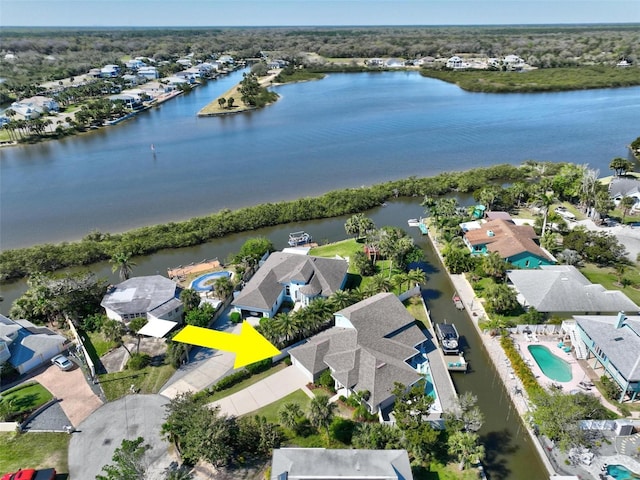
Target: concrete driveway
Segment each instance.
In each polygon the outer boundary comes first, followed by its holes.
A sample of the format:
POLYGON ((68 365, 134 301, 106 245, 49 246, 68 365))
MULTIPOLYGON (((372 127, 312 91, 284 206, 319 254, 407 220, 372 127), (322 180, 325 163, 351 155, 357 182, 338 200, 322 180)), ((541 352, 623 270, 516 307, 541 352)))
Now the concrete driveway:
POLYGON ((301 388, 312 398, 314 394, 305 387, 309 382, 308 378, 297 368, 292 365, 234 394, 209 404, 210 406, 219 405, 221 413, 238 416, 254 411, 278 400, 301 388))
POLYGON ((48 390, 56 397, 61 400, 59 404, 73 426, 77 427, 78 425, 103 404, 102 400, 95 394, 89 386, 82 370, 78 366, 69 371, 62 371, 57 367, 51 365, 44 371, 32 378, 38 382, 48 390))
POLYGON ((162 472, 175 459, 169 450, 170 445, 160 433, 165 414, 165 405, 169 402, 165 397, 158 395, 129 395, 116 401, 107 403, 98 409, 76 428, 79 431, 73 432, 69 447, 69 473, 71 479, 93 479, 100 473, 104 465, 111 464, 114 451, 120 446, 123 439, 134 440, 140 435, 150 447, 145 458, 148 469, 146 479, 153 480, 163 478, 162 472))

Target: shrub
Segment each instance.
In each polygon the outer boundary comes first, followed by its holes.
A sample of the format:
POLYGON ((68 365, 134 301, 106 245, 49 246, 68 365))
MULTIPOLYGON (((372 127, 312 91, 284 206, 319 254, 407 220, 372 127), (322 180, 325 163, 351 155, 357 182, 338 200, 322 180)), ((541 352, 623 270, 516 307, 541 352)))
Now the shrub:
POLYGON ((620 389, 618 385, 614 382, 607 376, 603 375, 600 380, 602 386, 603 392, 608 399, 616 401, 620 398, 620 389))
POLYGON ((223 378, 215 384, 215 390, 218 391, 226 389, 250 377, 251 375, 245 368, 228 376, 223 378))
POLYGON ((285 357, 283 361, 285 365, 290 366, 292 363, 292 361, 290 357, 285 357))
POLYGON ((319 378, 317 382, 317 384, 330 390, 334 389, 335 382, 331 375, 330 371, 328 369, 324 371, 323 371, 319 378))
POLYGON ((127 369, 134 370, 140 370, 148 366, 151 362, 151 357, 147 354, 133 353, 131 357, 127 363, 127 369))
POLYGON ((104 322, 107 318, 106 315, 100 314, 95 314, 87 316, 83 319, 81 325, 82 329, 88 332, 100 331, 104 322))
POLYGON ((352 437, 356 424, 355 422, 339 417, 335 417, 332 422, 329 428, 330 435, 337 440, 347 445, 351 444, 352 437))
POLYGON ((272 367, 273 363, 271 358, 266 358, 266 359, 250 364, 245 367, 248 372, 253 375, 260 373, 267 370, 272 367))
POLYGON ((242 319, 241 314, 238 312, 234 311, 229 315, 230 321, 234 324, 236 324, 241 323, 242 319))
POLYGON ((364 404, 359 404, 353 413, 353 419, 359 422, 370 422, 378 420, 378 416, 369 412, 368 407, 364 404))
POLYGON ((3 383, 9 383, 15 379, 19 376, 19 372, 13 365, 6 361, 0 368, 0 381, 3 383))

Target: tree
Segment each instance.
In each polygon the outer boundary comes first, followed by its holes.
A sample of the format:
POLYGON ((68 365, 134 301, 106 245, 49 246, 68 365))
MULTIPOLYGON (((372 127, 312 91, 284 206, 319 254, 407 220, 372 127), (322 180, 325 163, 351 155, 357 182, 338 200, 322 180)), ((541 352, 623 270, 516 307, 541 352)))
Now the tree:
POLYGON ((456 409, 445 413, 446 429, 453 431, 464 431, 477 432, 482 426, 484 422, 484 417, 477 405, 477 397, 470 392, 466 392, 459 396, 456 409))
POLYGON ((624 175, 630 171, 633 171, 633 163, 630 161, 621 157, 616 157, 611 161, 609 165, 609 169, 614 170, 615 176, 620 176, 624 175))
POLYGON ((142 317, 138 317, 131 320, 128 325, 128 329, 136 334, 137 342, 136 353, 139 353, 140 342, 141 340, 141 336, 139 332, 148 322, 146 318, 142 317))
POLYGON ((353 256, 352 260, 355 267, 359 274, 363 276, 370 276, 374 274, 376 270, 376 267, 369 257, 364 251, 358 250, 353 256))
POLYGON ((280 409, 278 414, 281 424, 285 427, 297 433, 297 429, 299 425, 300 421, 304 416, 304 413, 301 408, 299 404, 295 403, 285 403, 280 409))
POLYGON ((423 270, 419 268, 409 270, 407 274, 407 280, 409 284, 409 288, 412 288, 412 286, 417 284, 420 285, 425 284, 427 280, 427 276, 423 270))
POLYGON ((232 293, 234 289, 234 285, 233 284, 228 276, 220 276, 214 283, 214 291, 217 298, 221 300, 225 300, 232 293))
POLYGON ((553 194, 546 191, 541 191, 537 196, 534 204, 539 208, 543 215, 542 234, 546 233, 547 226, 547 222, 550 208, 553 204, 555 200, 553 194))
POLYGON ((115 463, 111 465, 106 465, 101 469, 106 474, 96 476, 96 480, 126 480, 141 479, 145 477, 146 469, 144 462, 144 457, 145 453, 151 446, 145 445, 142 436, 134 440, 123 439, 120 447, 116 449, 111 460, 115 463))
POLYGON ((129 279, 132 273, 132 267, 137 265, 131 261, 131 253, 120 252, 115 254, 114 254, 110 260, 110 263, 113 263, 112 272, 118 271, 121 282, 129 279))
POLYGON ((636 201, 635 197, 625 196, 621 199, 620 203, 620 207, 622 211, 622 218, 621 220, 623 224, 626 216, 633 207, 634 207, 636 201))
POLYGON ((209 303, 203 303, 202 305, 196 308, 189 311, 185 316, 185 324, 206 328, 212 320, 215 313, 215 308, 209 303))
POLYGON ((218 100, 219 106, 221 109, 224 108, 224 107, 227 102, 227 101, 224 97, 220 97, 218 100))
POLYGON ((282 312, 277 314, 276 314, 274 318, 275 328, 280 337, 283 339, 283 343, 286 345, 294 338, 298 335, 300 329, 298 324, 294 315, 293 315, 288 312, 282 312))
POLYGON ((353 235, 356 240, 365 237, 369 231, 375 229, 375 225, 373 221, 362 213, 358 213, 349 218, 345 223, 345 230, 348 235, 353 235))
POLYGON ((424 390, 425 386, 425 381, 421 380, 407 389, 406 386, 398 382, 394 382, 394 388, 391 393, 395 396, 394 411, 397 426, 403 430, 421 425, 428 416, 434 400, 431 396, 425 394, 424 390))
POLYGON ((352 437, 352 443, 353 447, 361 449, 395 449, 402 448, 401 440, 400 436, 401 434, 400 430, 392 426, 376 423, 358 423, 352 437))
POLYGON ((201 298, 198 292, 194 289, 190 288, 186 288, 180 292, 180 299, 183 304, 183 310, 185 314, 196 308, 200 305, 201 298))
POLYGON ((329 401, 329 396, 321 394, 316 396, 311 400, 309 412, 309 420, 312 426, 319 429, 325 429, 328 441, 329 436, 329 427, 333 418, 337 406, 329 401))
POLYGON ((266 253, 275 251, 275 249, 272 242, 267 238, 263 236, 248 239, 242 246, 237 254, 233 258, 233 262, 238 263, 245 264, 249 267, 253 267, 258 264, 258 262, 266 253))
POLYGON ((461 470, 477 464, 484 458, 485 452, 484 446, 479 443, 479 435, 473 432, 463 431, 457 431, 450 435, 448 439, 448 449, 450 454, 455 455, 460 465, 461 470))
POLYGON ((611 419, 615 417, 613 413, 608 411, 600 402, 598 397, 580 392, 575 394, 565 394, 559 390, 542 391, 533 395, 531 399, 535 406, 532 415, 532 419, 540 433, 557 443, 561 450, 565 451, 572 447, 588 444, 584 429, 580 429, 580 420, 600 420, 611 419))
POLYGON ((496 252, 490 252, 489 254, 483 257, 481 262, 482 268, 487 275, 497 280, 502 280, 506 273, 507 268, 505 260, 496 252))
POLYGON ((488 286, 485 292, 486 306, 488 311, 499 314, 505 314, 512 313, 521 308, 517 300, 517 295, 515 291, 505 284, 496 284, 488 286))
POLYGON ((126 328, 123 323, 117 320, 109 319, 102 326, 101 331, 105 338, 109 341, 114 343, 118 346, 123 346, 131 357, 131 351, 127 347, 123 337, 126 333, 126 328))
POLYGON ((233 97, 229 97, 227 100, 227 108, 233 108, 235 103, 235 99, 233 97))

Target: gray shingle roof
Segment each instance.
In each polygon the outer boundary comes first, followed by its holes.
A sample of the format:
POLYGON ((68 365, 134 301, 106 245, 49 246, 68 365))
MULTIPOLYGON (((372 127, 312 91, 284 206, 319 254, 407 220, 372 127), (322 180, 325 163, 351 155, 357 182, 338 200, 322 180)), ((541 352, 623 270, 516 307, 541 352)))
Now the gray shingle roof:
POLYGON ((621 328, 615 328, 618 318, 617 316, 573 316, 577 324, 589 336, 608 358, 610 362, 629 381, 640 381, 640 363, 636 363, 640 355, 640 316, 628 317, 621 328))
POLYGON ((626 196, 637 195, 640 191, 640 183, 637 179, 631 178, 626 178, 614 177, 608 186, 611 197, 622 197, 626 196))
POLYGON ((310 338, 306 344, 291 350, 290 354, 308 370, 316 374, 328 366, 332 369, 332 376, 342 384, 356 391, 368 390, 371 395, 368 403, 375 407, 391 396, 395 381, 410 386, 422 377, 404 361, 419 353, 414 347, 427 339, 406 309, 393 293, 381 293, 335 313, 349 319, 354 329, 335 327, 310 338))
POLYGON ((526 304, 532 306, 541 312, 616 312, 620 311, 633 312, 638 312, 640 308, 623 293, 619 291, 610 291, 598 284, 593 284, 573 266, 565 265, 556 265, 552 266, 541 266, 539 270, 513 270, 507 272, 508 277, 526 301, 526 304))
POLYGON ((117 285, 103 297, 100 305, 122 315, 127 314, 144 313, 149 312, 176 298, 178 286, 175 282, 167 278, 160 275, 152 275, 131 278, 117 285))
POLYGON ((342 286, 349 264, 344 260, 307 256, 281 252, 273 252, 231 304, 245 309, 270 310, 287 284, 295 283, 310 285, 301 289, 306 295, 320 295, 327 298, 342 286))
POLYGON ((352 480, 413 480, 407 450, 368 450, 346 449, 301 448, 282 448, 273 450, 273 456, 271 474, 271 480, 278 480, 284 478, 291 480, 318 480, 322 479, 331 480, 347 479, 352 480))

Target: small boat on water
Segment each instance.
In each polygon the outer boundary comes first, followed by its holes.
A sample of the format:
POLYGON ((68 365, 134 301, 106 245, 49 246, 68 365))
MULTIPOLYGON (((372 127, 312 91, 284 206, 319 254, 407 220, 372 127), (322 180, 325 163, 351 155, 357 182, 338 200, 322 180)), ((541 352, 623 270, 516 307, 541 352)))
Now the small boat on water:
POLYGON ((460 297, 457 293, 457 292, 453 295, 452 299, 455 306, 458 310, 464 310, 464 305, 460 297))
POLYGON ((412 218, 408 220, 408 226, 411 227, 418 227, 420 223, 418 219, 414 218, 412 218))
POLYGON ((458 355, 460 351, 459 346, 459 335, 454 324, 441 323, 435 324, 436 335, 439 341, 445 355, 458 355))
POLYGON ((307 244, 311 242, 313 236, 303 231, 298 232, 294 232, 289 234, 289 238, 288 243, 289 246, 294 247, 307 244))

